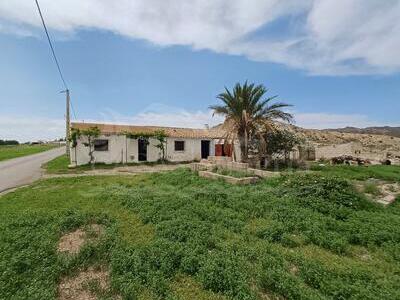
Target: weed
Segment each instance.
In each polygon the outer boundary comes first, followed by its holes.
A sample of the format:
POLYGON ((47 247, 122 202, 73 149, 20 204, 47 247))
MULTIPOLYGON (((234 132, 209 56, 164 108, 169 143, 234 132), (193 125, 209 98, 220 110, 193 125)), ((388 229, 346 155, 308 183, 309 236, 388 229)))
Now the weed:
POLYGON ((368 182, 364 184, 364 193, 371 194, 376 196, 381 194, 381 192, 377 185, 374 183, 368 182))
MULTIPOLYGON (((400 230, 400 205, 395 203, 386 209, 373 204, 355 190, 346 179, 346 175, 307 175, 293 174, 266 180, 250 186, 235 186, 216 181, 208 181, 185 169, 179 169, 173 172, 133 176, 63 178, 41 181, 32 186, 3 196, 0 203, 0 299, 55 299, 57 282, 64 276, 93 265, 108 266, 112 290, 126 299, 262 299, 267 296, 274 299, 400 299, 400 293, 400 230), (59 237, 63 234, 94 223, 103 225, 105 231, 99 241, 85 244, 79 254, 70 257, 57 254, 56 248, 59 237), (363 260, 353 254, 355 247, 361 248, 370 255, 368 260, 363 260)), ((385 174, 397 174, 397 168, 384 170, 385 174)), ((367 174, 357 173, 358 177, 371 175, 368 168, 362 168, 367 174)), ((347 178, 353 179, 355 174, 350 174, 347 178)))

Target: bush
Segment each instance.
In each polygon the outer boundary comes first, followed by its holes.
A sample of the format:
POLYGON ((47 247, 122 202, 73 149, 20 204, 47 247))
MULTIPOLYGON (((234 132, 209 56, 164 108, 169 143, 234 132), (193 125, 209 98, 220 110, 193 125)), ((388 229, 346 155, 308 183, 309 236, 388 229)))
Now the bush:
POLYGON ((293 195, 301 201, 301 203, 323 213, 331 213, 340 216, 342 213, 341 208, 346 208, 356 210, 371 208, 373 205, 360 195, 348 181, 344 179, 336 177, 324 177, 312 175, 303 175, 299 176, 288 176, 284 183, 287 192, 293 195), (338 213, 335 212, 339 209, 338 213))
POLYGON ((1 140, 0 138, 0 146, 3 145, 19 145, 19 142, 15 140, 1 140))
POLYGON ((267 163, 266 169, 271 170, 279 171, 280 170, 292 169, 297 170, 295 169, 300 169, 304 170, 307 169, 307 165, 305 161, 301 160, 293 159, 273 159, 267 163))

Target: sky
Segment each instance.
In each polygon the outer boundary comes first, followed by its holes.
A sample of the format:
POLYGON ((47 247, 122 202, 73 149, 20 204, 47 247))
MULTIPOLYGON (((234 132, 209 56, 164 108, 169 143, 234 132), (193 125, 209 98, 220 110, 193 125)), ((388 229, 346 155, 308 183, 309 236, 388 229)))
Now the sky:
MULTIPOLYGON (((290 110, 295 116, 295 124, 307 128, 332 128, 352 126, 400 125, 400 0, 192 0, 115 0, 39 0, 65 78, 69 87, 73 106, 72 119, 88 122, 103 122, 202 128, 205 124, 216 125, 222 121, 221 117, 214 117, 208 107, 218 103, 216 96, 225 89, 245 80, 267 86, 269 96, 278 95, 278 100, 294 105, 290 110)), ((63 87, 49 49, 34 0, 2 0, 0 4, 0 108, 0 139, 16 139, 23 141, 42 139, 46 140, 64 136, 65 94, 60 93, 63 87)))

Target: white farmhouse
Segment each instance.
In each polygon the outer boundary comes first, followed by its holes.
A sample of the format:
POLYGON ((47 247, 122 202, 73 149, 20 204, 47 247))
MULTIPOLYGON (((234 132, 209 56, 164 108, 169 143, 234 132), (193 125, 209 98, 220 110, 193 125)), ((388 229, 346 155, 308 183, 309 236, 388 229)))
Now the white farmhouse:
MULTIPOLYGON (((167 160, 174 162, 198 161, 209 156, 232 156, 232 145, 224 143, 222 131, 216 128, 206 129, 177 128, 171 127, 145 126, 118 125, 110 124, 86 123, 72 123, 70 128, 74 129, 85 130, 91 127, 97 127, 100 131, 100 135, 94 141, 94 150, 93 155, 95 163, 104 163, 108 164, 115 163, 155 162, 162 158, 162 153, 160 149, 155 146, 160 143, 155 138, 149 137, 148 139, 132 138, 127 137, 126 133, 135 134, 152 134, 160 129, 167 135, 165 150, 167 160)), ((71 153, 70 157, 72 165, 81 165, 88 164, 90 160, 89 148, 87 144, 87 137, 81 136, 77 141, 76 147, 71 148, 71 153)), ((234 156, 239 157, 240 153, 239 147, 234 146, 235 151, 234 156)))

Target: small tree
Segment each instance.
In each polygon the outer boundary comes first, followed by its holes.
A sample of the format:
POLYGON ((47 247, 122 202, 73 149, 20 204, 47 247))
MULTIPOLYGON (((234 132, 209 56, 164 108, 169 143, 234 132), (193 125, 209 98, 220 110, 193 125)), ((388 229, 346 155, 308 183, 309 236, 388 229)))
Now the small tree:
MULTIPOLYGON (((277 167, 280 163, 283 166, 287 166, 289 162, 289 155, 292 150, 297 146, 299 146, 304 141, 294 133, 288 130, 282 129, 276 129, 269 131, 265 132, 262 137, 262 147, 260 147, 260 157, 261 161, 267 157, 271 159, 273 158, 273 164, 277 167)), ((295 161, 290 162, 295 164, 295 161)))
POLYGON ((290 131, 286 130, 272 130, 264 133, 264 139, 266 143, 265 146, 265 153, 268 155, 274 155, 272 154, 283 155, 286 159, 289 153, 293 150, 293 148, 301 143, 301 139, 294 133, 290 131))
POLYGON ((70 136, 68 140, 71 142, 71 146, 74 150, 75 158, 75 164, 77 164, 77 154, 76 150, 79 137, 81 136, 81 132, 80 130, 76 128, 72 128, 71 131, 70 136))
POLYGON ((162 156, 161 161, 164 162, 166 161, 165 149, 166 145, 166 140, 167 136, 165 132, 162 130, 158 130, 154 132, 154 137, 158 142, 158 144, 154 146, 162 151, 162 156))
POLYGON ((89 147, 90 164, 93 164, 94 160, 93 154, 94 150, 94 139, 100 135, 100 129, 96 126, 92 126, 87 129, 83 130, 80 131, 82 135, 87 137, 87 143, 84 143, 85 146, 89 147))

